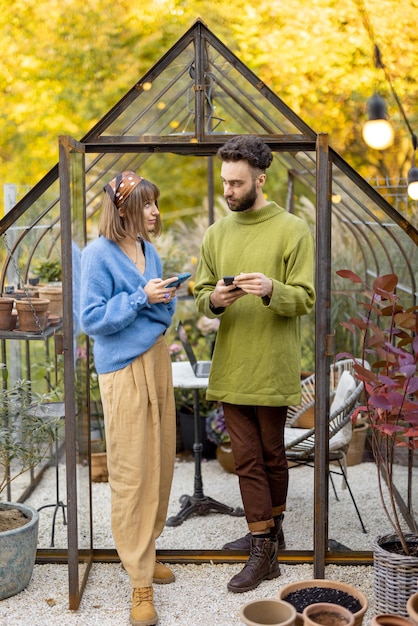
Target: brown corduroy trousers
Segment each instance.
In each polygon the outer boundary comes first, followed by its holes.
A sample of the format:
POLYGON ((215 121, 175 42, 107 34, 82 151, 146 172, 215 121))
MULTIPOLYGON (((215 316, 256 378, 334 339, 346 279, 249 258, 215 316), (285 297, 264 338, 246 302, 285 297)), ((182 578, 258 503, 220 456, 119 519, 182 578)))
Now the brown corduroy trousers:
POLYGON ((238 476, 240 489, 249 530, 253 532, 264 532, 274 525, 273 516, 279 516, 286 508, 286 501, 288 489, 288 467, 284 444, 284 429, 288 407, 247 406, 222 403, 227 427, 231 438, 231 446, 235 464, 235 471, 238 476))

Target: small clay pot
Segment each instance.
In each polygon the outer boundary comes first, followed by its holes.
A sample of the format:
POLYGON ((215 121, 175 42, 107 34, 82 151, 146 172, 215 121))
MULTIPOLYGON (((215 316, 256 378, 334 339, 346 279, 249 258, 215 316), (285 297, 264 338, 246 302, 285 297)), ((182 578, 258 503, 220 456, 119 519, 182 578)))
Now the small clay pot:
POLYGON ((293 626, 296 619, 296 610, 292 605, 286 602, 274 599, 261 599, 249 602, 241 607, 239 615, 241 622, 247 626, 293 626))
POLYGON ((353 612, 355 626, 362 626, 364 615, 368 608, 368 599, 360 590, 348 584, 338 581, 326 579, 307 579, 283 585, 279 590, 276 597, 292 603, 290 599, 295 592, 299 594, 302 599, 305 594, 307 600, 302 607, 297 613, 296 622, 296 626, 303 626, 303 620, 302 612, 308 605, 325 601, 337 603, 334 599, 336 592, 341 592, 353 598, 360 607, 358 610, 353 612), (327 589, 330 593, 330 597, 327 599, 327 589), (311 601, 314 596, 315 600, 311 601))
POLYGON ((91 480, 94 482, 108 482, 107 452, 96 452, 91 454, 91 480))
POLYGON ((38 332, 45 329, 47 324, 49 301, 48 299, 34 298, 31 300, 17 300, 16 305, 18 316, 19 331, 30 332, 38 332))
POLYGON ((373 616, 370 622, 370 626, 411 626, 411 621, 407 618, 399 615, 393 614, 377 614, 379 615, 373 616))
POLYGON ((225 471, 229 473, 235 473, 235 466, 231 446, 230 444, 219 444, 216 449, 216 457, 218 461, 225 471))
POLYGON ((418 592, 416 592, 408 599, 406 609, 407 607, 407 612, 410 620, 414 626, 418 626, 418 592))
POLYGON ((354 626, 354 615, 349 610, 342 606, 336 604, 323 602, 310 605, 305 608, 303 612, 303 618, 304 626, 354 626))
POLYGON ((12 329, 12 312, 14 303, 14 299, 5 297, 0 297, 0 330, 6 331, 12 329))

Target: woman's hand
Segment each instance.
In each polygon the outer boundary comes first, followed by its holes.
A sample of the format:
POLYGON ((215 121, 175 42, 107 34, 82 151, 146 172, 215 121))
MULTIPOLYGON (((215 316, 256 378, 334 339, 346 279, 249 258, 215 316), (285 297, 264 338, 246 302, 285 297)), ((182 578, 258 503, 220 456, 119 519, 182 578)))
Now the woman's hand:
POLYGON ((149 303, 152 304, 160 303, 165 304, 169 303, 175 296, 176 292, 176 288, 174 287, 169 288, 165 286, 172 282, 176 279, 176 277, 173 277, 163 280, 159 278, 155 279, 152 279, 145 285, 144 290, 147 295, 149 303))

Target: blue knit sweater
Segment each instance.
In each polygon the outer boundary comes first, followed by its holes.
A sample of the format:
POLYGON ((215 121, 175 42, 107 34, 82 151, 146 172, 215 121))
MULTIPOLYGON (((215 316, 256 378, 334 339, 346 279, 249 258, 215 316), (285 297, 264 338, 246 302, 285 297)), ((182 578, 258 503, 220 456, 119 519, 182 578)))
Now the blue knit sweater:
POLYGON ((145 258, 146 262, 144 276, 123 252, 117 244, 101 236, 89 244, 82 252, 81 265, 80 319, 82 330, 93 338, 94 362, 98 375, 122 369, 152 347, 158 338, 171 324, 176 305, 176 298, 167 304, 150 304, 144 289, 147 282, 152 278, 162 277, 162 263, 154 245, 145 241, 145 258))

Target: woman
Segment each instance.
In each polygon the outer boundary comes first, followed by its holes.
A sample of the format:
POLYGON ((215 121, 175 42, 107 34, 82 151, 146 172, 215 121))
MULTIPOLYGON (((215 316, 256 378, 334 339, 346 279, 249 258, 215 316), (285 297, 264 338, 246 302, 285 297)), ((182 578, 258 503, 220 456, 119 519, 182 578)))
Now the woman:
POLYGON ((170 569, 155 560, 155 541, 164 529, 173 474, 175 453, 175 410, 170 357, 164 336, 175 310, 175 287, 166 287, 174 278, 162 279, 162 263, 149 235, 160 235, 161 223, 158 206, 159 188, 130 170, 120 174, 106 185, 99 228, 99 237, 83 250, 81 265, 81 327, 94 341, 94 361, 98 375, 104 414, 112 511, 112 530, 117 550, 123 565, 130 577, 133 590, 130 624, 145 626, 157 624, 158 617, 154 607, 152 583, 168 583, 174 581, 174 575, 170 569))

